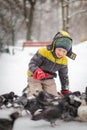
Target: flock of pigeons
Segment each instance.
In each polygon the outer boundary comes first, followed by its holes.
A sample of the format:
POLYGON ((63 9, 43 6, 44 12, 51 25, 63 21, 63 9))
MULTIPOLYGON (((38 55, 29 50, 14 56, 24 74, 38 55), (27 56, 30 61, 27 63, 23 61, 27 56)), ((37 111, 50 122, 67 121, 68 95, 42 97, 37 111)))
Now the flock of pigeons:
POLYGON ((26 115, 31 115, 31 120, 35 121, 39 120, 43 120, 42 119, 47 121, 50 122, 51 126, 54 127, 55 127, 56 123, 55 125, 56 120, 60 119, 66 121, 87 121, 87 88, 86 86, 85 92, 81 93, 80 91, 71 92, 71 93, 64 96, 59 93, 57 97, 53 96, 53 95, 43 91, 37 93, 39 94, 33 96, 35 97, 31 99, 29 97, 28 99, 27 93, 23 92, 22 96, 19 96, 17 95, 13 92, 8 93, 0 95, 0 109, 8 109, 9 107, 15 108, 13 109, 17 110, 10 115, 10 119, 11 120, 7 119, 0 118, 0 130, 12 130, 14 123, 17 118, 25 116, 21 113, 24 111, 26 112, 26 115))

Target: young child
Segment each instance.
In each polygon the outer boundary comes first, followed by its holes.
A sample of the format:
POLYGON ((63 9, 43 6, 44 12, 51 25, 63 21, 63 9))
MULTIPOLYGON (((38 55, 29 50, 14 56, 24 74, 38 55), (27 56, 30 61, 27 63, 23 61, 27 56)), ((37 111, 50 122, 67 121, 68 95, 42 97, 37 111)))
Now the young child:
POLYGON ((57 90, 54 77, 55 79, 57 76, 56 72, 58 71, 59 78, 61 83, 61 92, 63 95, 66 94, 70 93, 69 86, 68 69, 68 60, 67 56, 74 60, 75 59, 75 55, 72 51, 72 40, 69 34, 70 33, 68 33, 64 31, 61 31, 57 33, 54 38, 52 44, 45 47, 41 47, 37 52, 32 58, 30 61, 29 65, 28 74, 29 93, 29 96, 33 96, 31 95, 38 93, 36 92, 41 91, 43 90, 47 92, 56 96, 58 96, 57 90))

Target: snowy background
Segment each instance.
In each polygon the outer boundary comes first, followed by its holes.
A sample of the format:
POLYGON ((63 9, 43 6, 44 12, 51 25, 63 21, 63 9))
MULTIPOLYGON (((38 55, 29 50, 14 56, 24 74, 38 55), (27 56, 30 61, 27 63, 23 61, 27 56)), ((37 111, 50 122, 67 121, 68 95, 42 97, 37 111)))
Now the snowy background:
MULTIPOLYGON (((0 95, 8 92, 13 91, 17 94, 20 95, 22 94, 22 90, 26 87, 27 83, 27 74, 28 64, 31 58, 38 49, 38 47, 27 47, 29 48, 25 48, 22 50, 18 48, 15 49, 15 55, 5 54, 7 53, 0 54, 0 95)), ((87 85, 87 57, 86 59, 87 51, 87 42, 84 42, 80 44, 73 47, 73 52, 75 52, 77 54, 76 61, 69 59, 69 66, 68 64, 69 70, 70 89, 72 91, 80 90, 78 91, 84 92, 87 85)), ((17 120, 14 127, 14 130, 27 130, 31 129, 32 130, 36 129, 41 130, 47 129, 52 129, 54 128, 51 128, 49 123, 45 121, 32 121, 29 119, 29 115, 28 117, 24 117, 20 119, 17 120)), ((56 124, 57 124, 57 126, 53 129, 67 130, 79 129, 80 130, 86 130, 87 124, 87 123, 73 122, 64 122, 60 120, 58 120, 56 124)), ((2 117, 6 117, 12 110, 9 109, 8 111, 6 110, 0 110, 0 116, 2 117)), ((57 89, 59 92, 61 88, 60 86, 60 82, 58 78, 56 79, 57 89)), ((9 47, 10 51, 11 54, 12 48, 12 47, 9 47)))

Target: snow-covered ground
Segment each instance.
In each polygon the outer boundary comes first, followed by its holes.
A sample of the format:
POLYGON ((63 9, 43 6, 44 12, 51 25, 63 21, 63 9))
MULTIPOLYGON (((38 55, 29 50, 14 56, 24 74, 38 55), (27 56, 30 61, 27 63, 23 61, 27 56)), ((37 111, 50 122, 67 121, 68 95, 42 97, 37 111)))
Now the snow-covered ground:
MULTIPOLYGON (((29 48, 24 48, 24 50, 18 49, 15 50, 15 55, 10 55, 5 53, 1 54, 0 55, 0 95, 7 92, 14 91, 16 94, 21 95, 23 89, 26 87, 27 83, 27 74, 28 64, 31 58, 37 50, 39 48, 33 47, 27 47, 29 48)), ((85 87, 87 86, 87 68, 86 70, 87 64, 87 57, 86 59, 87 51, 87 42, 83 42, 85 43, 82 43, 73 47, 73 53, 74 51, 77 55, 76 60, 74 61, 70 59, 69 60, 69 73, 70 85, 70 89, 71 91, 75 91, 78 90, 82 92, 85 91, 85 87)), ((17 120, 14 127, 14 130, 27 130, 31 129, 32 130, 36 129, 40 130, 49 129, 54 129, 52 128, 51 128, 48 122, 44 121, 32 121, 28 118, 30 117, 24 117, 22 118, 17 120)), ((60 129, 61 130, 74 130, 72 129, 86 130, 87 128, 87 123, 73 122, 64 122, 60 120, 56 123, 57 125, 54 130, 60 129)), ((3 116, 7 116, 5 115, 11 112, 10 108, 7 112, 7 110, 0 110, 0 115, 3 116)), ((60 86, 60 82, 58 78, 56 79, 57 89, 59 92, 61 88, 60 86)))

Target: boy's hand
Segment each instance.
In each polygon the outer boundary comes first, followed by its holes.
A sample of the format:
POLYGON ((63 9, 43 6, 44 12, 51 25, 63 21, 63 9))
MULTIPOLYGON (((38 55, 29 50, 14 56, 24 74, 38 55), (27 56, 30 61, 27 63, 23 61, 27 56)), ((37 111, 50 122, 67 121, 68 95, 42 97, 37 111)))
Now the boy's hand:
POLYGON ((71 91, 69 90, 61 90, 62 95, 65 95, 71 93, 71 91))
POLYGON ((39 80, 51 77, 51 75, 42 71, 42 69, 38 68, 34 73, 33 77, 35 78, 33 79, 38 79, 39 80))
POLYGON ((44 78, 45 78, 45 73, 41 70, 43 69, 38 68, 34 73, 33 77, 35 78, 33 79, 37 79, 40 80, 44 78))

